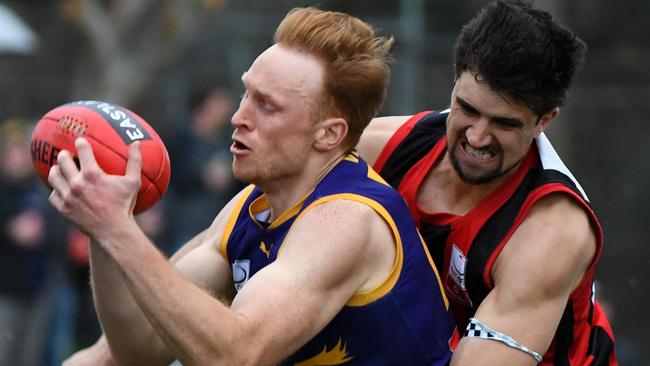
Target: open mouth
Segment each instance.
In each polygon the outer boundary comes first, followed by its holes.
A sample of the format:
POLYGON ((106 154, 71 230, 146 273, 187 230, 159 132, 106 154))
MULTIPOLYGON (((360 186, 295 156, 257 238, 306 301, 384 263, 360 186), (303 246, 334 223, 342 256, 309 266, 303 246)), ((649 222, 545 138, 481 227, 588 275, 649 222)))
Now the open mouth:
POLYGON ((249 150, 248 146, 240 142, 235 140, 233 146, 234 144, 235 148, 245 150, 249 150))
POLYGON ((240 141, 236 139, 233 139, 233 142, 230 149, 233 154, 243 154, 252 150, 246 145, 240 141))

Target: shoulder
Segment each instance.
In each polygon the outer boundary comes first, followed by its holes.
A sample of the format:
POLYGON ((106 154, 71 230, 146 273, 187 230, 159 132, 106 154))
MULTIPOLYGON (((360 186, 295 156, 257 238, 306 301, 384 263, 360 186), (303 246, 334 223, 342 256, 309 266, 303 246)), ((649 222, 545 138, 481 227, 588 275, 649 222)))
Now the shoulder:
POLYGON ((596 232, 583 205, 573 198, 563 193, 553 193, 536 202, 501 252, 492 270, 492 274, 496 285, 504 280, 515 278, 526 278, 537 283, 541 287, 551 291, 570 291, 576 287, 594 260, 597 251, 596 232))
POLYGON ((546 247, 551 250, 562 250, 569 253, 574 253, 580 257, 589 258, 593 257, 595 246, 595 228, 593 227, 586 209, 583 204, 573 197, 563 192, 556 192, 542 198, 534 204, 529 213, 522 223, 526 230, 542 239, 547 241, 546 247))
POLYGON ((360 288, 371 287, 375 285, 389 273, 392 266, 396 250, 394 236, 387 224, 377 212, 365 203, 346 199, 335 199, 308 208, 299 218, 292 228, 278 256, 278 260, 291 258, 303 261, 307 258, 313 258, 309 262, 316 274, 316 267, 329 268, 336 271, 329 278, 336 282, 349 275, 361 279, 360 288))
POLYGON ((409 120, 412 116, 390 116, 388 117, 380 117, 372 119, 371 121, 364 131, 358 144, 357 149, 362 157, 367 161, 369 165, 373 165, 377 159, 382 149, 393 135, 405 122, 409 120))
POLYGON ((375 225, 382 224, 383 220, 379 214, 369 205, 360 201, 349 199, 335 199, 308 207, 296 223, 296 227, 301 230, 325 234, 329 237, 345 236, 353 240, 361 240, 363 241, 375 231, 375 225))

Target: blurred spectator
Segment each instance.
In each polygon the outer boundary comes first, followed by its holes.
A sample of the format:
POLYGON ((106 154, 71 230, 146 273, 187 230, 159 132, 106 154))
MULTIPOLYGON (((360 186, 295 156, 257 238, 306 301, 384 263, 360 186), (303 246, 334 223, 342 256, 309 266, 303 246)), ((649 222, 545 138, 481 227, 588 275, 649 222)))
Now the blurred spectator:
POLYGON ((57 282, 55 296, 53 300, 54 314, 50 336, 49 349, 46 359, 45 365, 59 365, 66 358, 77 350, 88 346, 93 343, 101 333, 101 328, 94 307, 91 288, 89 284, 90 269, 89 264, 89 238, 73 226, 66 222, 64 259, 62 261, 65 266, 63 279, 57 282))
POLYGON ((218 86, 205 89, 199 89, 191 95, 188 102, 189 120, 184 124, 180 124, 171 137, 167 140, 171 161, 172 173, 170 185, 169 209, 174 213, 170 217, 171 229, 175 245, 186 242, 193 235, 210 224, 211 216, 204 213, 214 211, 214 207, 222 207, 242 186, 234 178, 231 171, 232 157, 229 150, 231 139, 230 119, 234 105, 232 95, 227 89, 218 86))
POLYGON ((11 119, 0 123, 0 304, 0 365, 19 365, 23 366, 40 365, 45 350, 52 307, 51 302, 55 268, 56 251, 60 251, 62 241, 61 220, 48 203, 48 191, 35 174, 31 160, 29 144, 31 125, 22 119, 11 119))

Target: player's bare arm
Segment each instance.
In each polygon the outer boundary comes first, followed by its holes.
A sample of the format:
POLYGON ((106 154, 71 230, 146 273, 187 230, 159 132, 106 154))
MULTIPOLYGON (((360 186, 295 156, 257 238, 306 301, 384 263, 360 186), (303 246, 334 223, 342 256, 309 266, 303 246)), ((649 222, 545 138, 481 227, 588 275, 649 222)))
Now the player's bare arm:
MULTIPOLYGON (((584 210, 564 194, 553 194, 537 203, 510 239, 498 257, 492 270, 494 288, 477 309, 475 318, 486 326, 510 337, 520 344, 535 352, 543 355, 550 345, 571 293, 579 283, 592 262, 596 248, 594 231, 584 210)), ((474 337, 463 337, 454 354, 452 365, 534 365, 538 363, 528 354, 501 342, 474 337)))
MULTIPOLYGON (((231 212, 236 203, 240 200, 241 193, 233 198, 216 217, 211 226, 185 244, 178 252, 173 255, 170 261, 181 274, 185 280, 189 281, 216 300, 229 304, 234 296, 230 267, 219 251, 219 243, 231 212)), ((127 361, 120 364, 145 364, 149 365, 162 364, 167 365, 175 358, 173 341, 161 337, 161 335, 149 321, 143 317, 145 321, 139 328, 142 335, 139 339, 142 343, 136 345, 132 339, 129 343, 130 348, 124 348, 122 352, 127 361), (143 353, 143 348, 149 351, 143 353), (171 341, 173 346, 168 346, 171 341)), ((174 293, 168 296, 176 296, 174 293)))
MULTIPOLYGON (((355 292, 378 286, 390 272, 394 259, 384 253, 394 251, 386 224, 368 207, 357 203, 340 201, 319 205, 306 213, 285 243, 278 260, 255 275, 233 301, 232 311, 197 287, 191 285, 175 271, 163 267, 168 265, 150 246, 138 245, 139 254, 125 258, 117 254, 115 258, 123 270, 131 291, 159 335, 184 364, 274 364, 294 351, 324 327, 355 292), (145 265, 132 257, 148 258, 145 265), (252 350, 250 344, 257 345, 252 350)), ((145 364, 165 364, 154 357, 145 364)), ((130 240, 132 246, 140 240, 130 240)))
MULTIPOLYGON (((113 355, 120 364, 141 364, 138 358, 154 355, 163 359, 171 358, 171 355, 161 343, 124 285, 120 272, 107 250, 94 243, 91 247, 92 274, 96 305, 108 342, 101 340, 88 352, 100 359, 106 359, 109 354, 106 345, 110 344, 113 355), (135 337, 126 340, 125 333, 135 337)), ((138 179, 139 171, 137 164, 139 155, 136 147, 132 147, 130 161, 136 161, 135 168, 127 169, 126 176, 108 176, 97 167, 89 145, 82 140, 77 144, 81 163, 80 172, 66 151, 59 156, 59 163, 50 174, 50 182, 55 190, 51 198, 54 204, 62 208, 70 207, 72 213, 82 207, 93 209, 94 205, 103 204, 108 212, 114 212, 113 203, 121 204, 110 197, 93 194, 94 184, 101 184, 122 187, 120 180, 138 179)), ((218 238, 223 229, 230 208, 237 199, 237 196, 215 220, 211 227, 188 242, 172 259, 183 275, 210 293, 225 297, 232 293, 230 275, 227 264, 216 251, 214 237, 218 238)), ((153 252, 165 259, 149 242, 130 215, 131 220, 124 219, 117 228, 126 233, 130 231, 138 233, 139 239, 151 246, 153 252)), ((82 222, 82 229, 91 234, 97 230, 93 225, 99 225, 105 219, 101 217, 91 217, 82 222)), ((137 245, 135 240, 126 245, 137 245)), ((137 191, 137 184, 130 186, 137 191)))
MULTIPOLYGON (((213 294, 217 298, 224 301, 230 301, 234 295, 234 291, 227 263, 225 265, 225 273, 217 269, 212 271, 201 270, 197 273, 192 265, 193 257, 203 258, 204 255, 213 255, 209 252, 216 251, 216 246, 223 230, 225 223, 234 203, 239 200, 239 193, 221 212, 215 219, 210 227, 198 234, 182 246, 170 259, 170 263, 174 264, 190 280, 209 293, 213 294)), ((105 335, 102 335, 95 344, 76 353, 64 362, 62 366, 104 365, 109 366, 115 365, 111 351, 105 335)), ((148 339, 149 341, 136 342, 131 340, 125 344, 132 350, 139 351, 144 348, 155 351, 151 354, 164 354, 163 358, 169 358, 169 353, 161 339, 156 334, 146 319, 139 330, 143 335, 139 339, 148 339), (144 346, 140 346, 141 342, 144 346)), ((131 315, 141 312, 136 306, 131 315)), ((114 299, 115 290, 114 286, 110 296, 114 299)), ((113 348, 120 352, 115 344, 113 348)), ((204 269, 204 267, 196 267, 196 269, 204 269)), ((215 263, 220 260, 220 254, 215 263)))
POLYGON ((383 148, 394 133, 402 124, 408 120, 411 116, 391 116, 389 117, 380 117, 372 119, 368 126, 364 131, 356 148, 365 161, 371 166, 374 164, 380 153, 383 148))
MULTIPOLYGON (((105 327, 115 360, 122 364, 166 364, 173 353, 187 365, 223 360, 223 364, 258 364, 262 357, 272 363, 287 355, 323 327, 356 291, 380 282, 390 271, 392 264, 381 266, 385 271, 379 275, 372 275, 370 265, 385 258, 385 253, 395 247, 370 235, 368 230, 388 230, 382 220, 369 207, 358 204, 336 201, 318 206, 305 215, 287 241, 278 261, 256 275, 233 303, 233 311, 191 282, 170 264, 150 242, 132 219, 122 218, 111 221, 101 217, 83 218, 76 216, 77 222, 86 232, 94 233, 103 251, 119 266, 121 275, 131 294, 166 348, 149 347, 146 355, 142 348, 126 349, 127 345, 113 346, 123 332, 141 331, 140 325, 112 333, 105 327), (265 301, 246 300, 246 294, 257 294, 262 288, 265 301), (257 342, 260 352, 252 353, 248 346, 251 338, 257 342), (278 316, 269 309, 282 309, 285 316, 278 316), (277 334, 286 335, 279 342, 277 334), (372 249, 384 244, 382 250, 372 249), (306 319, 298 324, 295 319, 306 319), (286 296, 287 292, 298 295, 286 296)), ((82 211, 81 205, 102 205, 111 212, 120 210, 109 205, 125 205, 110 198, 85 194, 86 190, 94 192, 93 184, 105 184, 122 189, 122 182, 105 183, 113 179, 130 179, 139 174, 138 166, 127 168, 126 177, 105 177, 101 171, 92 172, 96 167, 90 148, 82 142, 78 147, 82 171, 90 167, 93 179, 77 188, 59 204, 73 208, 72 212, 82 211)), ((87 172, 75 172, 65 152, 62 157, 65 175, 87 179, 87 172)), ((211 264, 218 261, 219 255, 193 255, 189 252, 176 265, 182 269, 191 258, 210 259, 211 264)), ((196 281, 211 277, 208 272, 187 274, 196 281)), ((54 185, 61 191, 67 188, 54 177, 54 185)), ((138 150, 134 148, 130 161, 138 159, 138 150)), ((137 183, 130 188, 137 192, 137 183)), ((104 299, 108 309, 109 299, 104 299)), ((89 212, 101 212, 91 208, 89 212)), ((216 250, 213 246, 204 250, 216 250)))

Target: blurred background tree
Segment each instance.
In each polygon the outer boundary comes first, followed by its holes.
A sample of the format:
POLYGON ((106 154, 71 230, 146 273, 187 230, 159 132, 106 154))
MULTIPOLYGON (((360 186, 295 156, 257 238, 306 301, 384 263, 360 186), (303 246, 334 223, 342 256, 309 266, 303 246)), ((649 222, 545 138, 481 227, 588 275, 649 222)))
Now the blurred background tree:
MULTIPOLYGON (((451 62, 453 43, 462 25, 476 13, 487 0, 336 0, 302 1, 151 0, 6 0, 3 7, 28 28, 21 38, 12 33, 15 24, 0 17, 0 121, 16 116, 35 120, 51 108, 68 101, 80 99, 99 99, 128 106, 146 119, 169 141, 188 125, 192 114, 190 101, 195 92, 217 86, 237 95, 241 94, 240 77, 258 53, 271 43, 274 28, 291 7, 309 5, 352 13, 375 25, 380 33, 394 35, 397 40, 389 97, 380 114, 407 114, 426 109, 439 109, 448 105, 453 80, 451 62), (3 41, 9 33, 11 41, 23 43, 19 47, 6 45, 3 41)), ((647 66, 650 57, 650 2, 643 0, 621 0, 614 2, 603 0, 536 0, 539 6, 549 10, 587 42, 589 49, 585 66, 568 98, 557 123, 552 125, 548 133, 556 148, 588 193, 605 231, 605 248, 597 274, 599 298, 606 302, 612 315, 622 365, 650 364, 650 352, 645 345, 650 344, 650 320, 644 299, 650 291, 650 231, 646 222, 650 219, 650 155, 644 149, 650 138, 650 70, 647 66)), ((173 206, 173 189, 160 205, 173 206)), ((175 235, 165 231, 155 233, 164 241, 175 235)))

